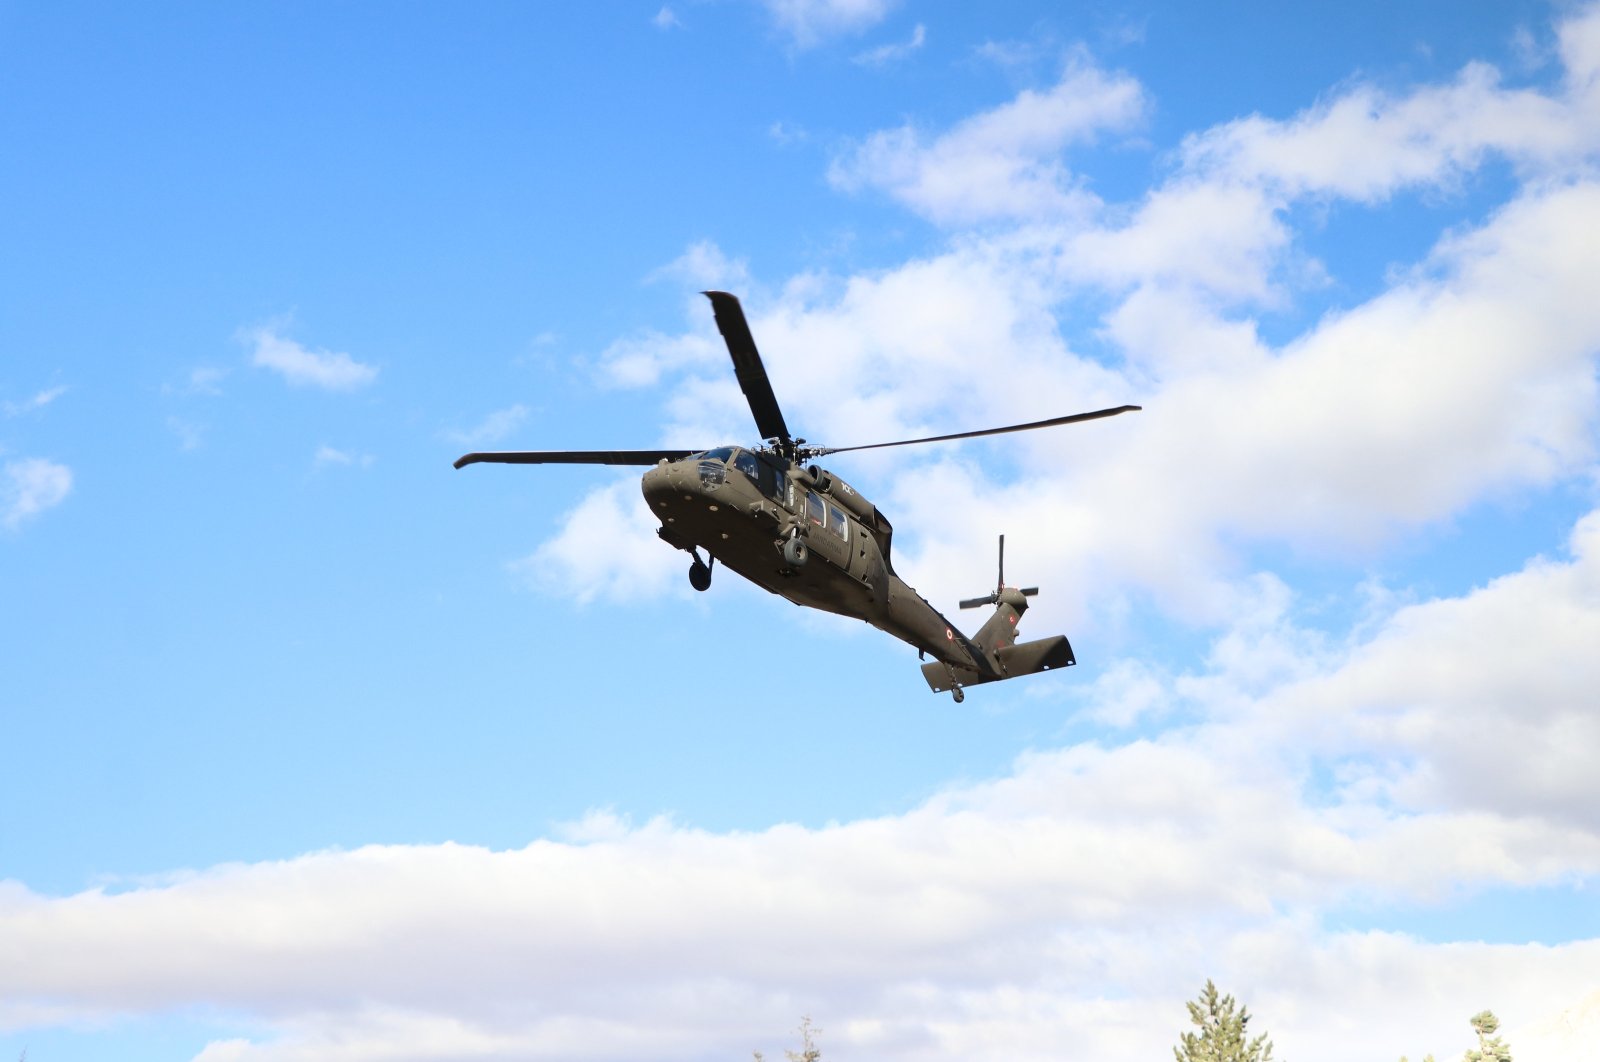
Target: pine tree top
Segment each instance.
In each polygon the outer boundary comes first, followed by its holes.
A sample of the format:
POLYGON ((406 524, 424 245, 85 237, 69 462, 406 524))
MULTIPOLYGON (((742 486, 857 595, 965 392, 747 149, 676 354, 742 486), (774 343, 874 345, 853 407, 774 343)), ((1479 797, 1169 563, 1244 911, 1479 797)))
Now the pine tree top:
POLYGON ((1191 1023, 1199 1030, 1182 1034, 1179 1046, 1174 1048, 1175 1062, 1273 1062, 1273 1044, 1264 1033, 1252 1039, 1248 1036, 1249 1012, 1230 995, 1222 995, 1209 978, 1198 1000, 1187 1004, 1191 1023))

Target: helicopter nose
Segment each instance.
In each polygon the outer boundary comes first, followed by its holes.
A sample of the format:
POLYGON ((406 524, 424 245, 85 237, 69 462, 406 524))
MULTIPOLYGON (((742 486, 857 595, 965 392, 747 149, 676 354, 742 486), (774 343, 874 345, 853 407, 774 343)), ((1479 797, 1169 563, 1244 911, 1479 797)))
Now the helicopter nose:
POLYGON ((658 498, 670 492, 669 474, 667 470, 667 463, 663 462, 649 468, 643 475, 641 483, 641 489, 646 499, 652 502, 658 498))
POLYGON ((697 481, 691 476, 685 476, 683 462, 662 462, 649 468, 642 476, 641 485, 642 492, 652 511, 660 512, 670 508, 682 495, 699 493, 697 481))

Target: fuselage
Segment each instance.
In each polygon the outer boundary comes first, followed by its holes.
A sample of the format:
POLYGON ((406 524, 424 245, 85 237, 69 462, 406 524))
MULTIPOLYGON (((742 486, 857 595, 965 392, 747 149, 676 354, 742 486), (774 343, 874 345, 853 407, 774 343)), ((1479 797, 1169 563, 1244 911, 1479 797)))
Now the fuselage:
POLYGON ((669 545, 686 550, 702 549, 723 566, 793 603, 860 619, 948 663, 964 668, 991 669, 985 655, 895 573, 890 563, 891 526, 876 508, 845 482, 816 467, 804 468, 770 452, 723 446, 676 461, 661 461, 643 474, 642 492, 654 515, 662 522, 659 534, 669 545), (785 544, 796 538, 804 544, 803 558, 796 564, 792 545, 786 557, 785 544))

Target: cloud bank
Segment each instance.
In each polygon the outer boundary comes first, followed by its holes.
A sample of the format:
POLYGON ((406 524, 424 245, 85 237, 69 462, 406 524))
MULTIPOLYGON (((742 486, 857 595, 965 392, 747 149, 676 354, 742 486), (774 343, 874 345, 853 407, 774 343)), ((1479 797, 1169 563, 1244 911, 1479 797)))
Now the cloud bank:
POLYGON ((1417 1042, 1450 1045, 1465 1026, 1459 998, 1492 999, 1522 1060, 1578 1062, 1600 1034, 1600 1010, 1584 1009, 1600 982, 1600 940, 1532 944, 1434 943, 1382 929, 1328 929, 1327 919, 1355 910, 1501 887, 1566 888, 1600 874, 1600 775, 1581 768, 1596 735, 1593 701, 1600 665, 1580 651, 1600 633, 1600 511, 1578 524, 1568 558, 1539 560, 1470 594, 1395 608, 1363 637, 1332 648, 1284 618, 1278 593, 1217 638, 1208 662, 1195 673, 1154 678, 1156 711, 1205 720, 1147 737, 1025 754, 1002 779, 951 788, 903 813, 815 828, 788 825, 720 835, 661 819, 637 825, 597 812, 556 838, 504 852, 458 845, 372 847, 206 870, 125 889, 46 898, 11 882, 0 889, 0 996, 9 1001, 0 1021, 95 1019, 203 1006, 251 1016, 267 1033, 211 1044, 200 1059, 711 1058, 766 1043, 803 1011, 825 1016, 826 1043, 841 1054, 901 1059, 1055 1059, 1064 1040, 1099 1058, 1160 1054, 1182 1028, 1181 1002, 1209 975, 1236 987, 1287 1056, 1312 1060, 1393 1055, 1417 1042), (1528 636, 1482 673, 1483 637, 1511 613, 1528 636), (1508 719, 1502 689, 1517 690, 1517 711, 1508 719))

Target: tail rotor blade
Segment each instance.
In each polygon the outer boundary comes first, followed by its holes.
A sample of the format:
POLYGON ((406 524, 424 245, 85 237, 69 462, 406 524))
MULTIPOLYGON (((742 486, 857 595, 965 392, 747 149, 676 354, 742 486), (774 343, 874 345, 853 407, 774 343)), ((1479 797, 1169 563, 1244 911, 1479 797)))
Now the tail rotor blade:
POLYGON ((996 594, 991 594, 983 597, 963 600, 959 602, 959 608, 964 609, 980 607, 996 603, 998 599, 996 594))

